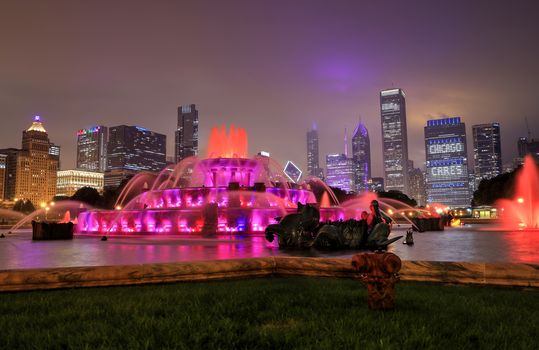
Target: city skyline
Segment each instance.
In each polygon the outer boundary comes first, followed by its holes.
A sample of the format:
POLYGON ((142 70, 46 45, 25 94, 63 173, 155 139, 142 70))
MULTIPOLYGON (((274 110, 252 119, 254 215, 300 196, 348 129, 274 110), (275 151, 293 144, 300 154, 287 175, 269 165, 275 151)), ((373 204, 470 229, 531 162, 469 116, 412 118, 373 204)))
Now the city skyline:
POLYGON ((505 164, 517 155, 516 140, 527 133, 524 117, 528 117, 533 138, 539 137, 539 101, 537 94, 539 49, 528 42, 539 30, 534 23, 535 3, 499 4, 490 2, 486 12, 483 3, 453 2, 449 5, 414 1, 415 6, 398 3, 358 3, 343 2, 338 5, 316 2, 257 4, 234 2, 224 5, 199 3, 182 6, 165 2, 148 9, 140 2, 129 2, 129 13, 123 15, 124 6, 102 2, 87 4, 56 1, 57 7, 38 2, 21 4, 7 1, 0 17, 3 29, 0 34, 5 50, 0 75, 0 114, 9 127, 0 129, 1 148, 19 147, 20 133, 33 115, 42 115, 52 140, 62 147, 61 169, 75 168, 77 130, 95 125, 139 125, 167 135, 167 155, 173 155, 177 105, 195 103, 200 111, 200 153, 205 154, 206 141, 212 126, 231 124, 244 127, 250 136, 250 154, 267 149, 283 166, 289 159, 306 171, 304 134, 314 121, 319 125, 320 157, 340 152, 343 127, 353 128, 360 114, 371 135, 373 176, 382 176, 378 93, 385 88, 399 87, 407 93, 409 157, 421 168, 425 159, 422 129, 427 120, 448 116, 458 116, 464 119, 471 136, 471 125, 498 122, 502 128, 502 155, 505 164), (88 30, 99 19, 100 29, 88 30), (118 15, 122 18, 122 27, 117 26, 118 15), (386 21, 377 21, 383 14, 386 21))

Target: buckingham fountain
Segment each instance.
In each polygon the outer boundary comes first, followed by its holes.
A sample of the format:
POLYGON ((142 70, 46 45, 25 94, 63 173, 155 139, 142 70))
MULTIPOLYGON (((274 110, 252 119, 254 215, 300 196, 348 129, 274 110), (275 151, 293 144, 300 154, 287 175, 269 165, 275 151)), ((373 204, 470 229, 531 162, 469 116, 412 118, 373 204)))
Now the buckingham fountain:
MULTIPOLYGON (((152 234, 241 233, 262 233, 268 225, 277 223, 276 218, 295 212, 299 203, 316 205, 317 199, 309 186, 326 186, 320 181, 298 185, 289 183, 279 164, 271 158, 258 155, 252 158, 247 157, 247 136, 244 129, 231 126, 229 135, 224 127, 212 129, 208 146, 208 156, 204 159, 192 157, 183 160, 174 166, 166 168, 158 175, 142 173, 131 179, 119 196, 116 210, 89 210, 79 214, 76 227, 76 233, 113 234, 146 233, 152 234)), ((342 207, 325 205, 320 208, 322 221, 345 219, 345 212, 342 207)), ((325 194, 324 201, 329 202, 329 195, 325 194)))
MULTIPOLYGON (((160 174, 139 173, 128 182, 118 197, 115 210, 88 210, 79 214, 75 231, 80 234, 122 235, 133 234, 164 234, 215 235, 231 233, 246 234, 262 234, 269 228, 278 235, 287 226, 275 226, 285 217, 302 211, 307 206, 314 208, 316 224, 333 223, 337 230, 347 230, 358 225, 352 221, 347 227, 340 224, 350 220, 360 221, 377 195, 371 193, 359 196, 340 204, 330 188, 318 178, 312 177, 299 184, 289 182, 279 163, 267 156, 258 155, 249 159, 247 148, 248 143, 246 130, 232 126, 228 135, 225 127, 213 128, 210 136, 206 158, 189 157, 170 167, 165 168, 160 174)), ((392 203, 388 201, 380 201, 381 209, 397 214, 402 203, 392 203)), ((402 219, 413 225, 412 221, 403 214, 402 219)), ((345 245, 356 248, 359 244, 345 245)), ((386 241, 380 237, 379 242, 386 241)))

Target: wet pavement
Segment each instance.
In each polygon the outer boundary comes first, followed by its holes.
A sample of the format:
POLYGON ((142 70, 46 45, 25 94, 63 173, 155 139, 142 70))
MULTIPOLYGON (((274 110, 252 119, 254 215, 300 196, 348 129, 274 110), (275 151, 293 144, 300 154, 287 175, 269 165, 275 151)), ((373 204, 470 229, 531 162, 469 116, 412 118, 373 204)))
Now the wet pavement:
MULTIPOLYGON (((111 237, 106 241, 101 241, 99 236, 76 235, 73 240, 63 241, 31 241, 31 230, 21 230, 0 239, 0 270, 30 268, 119 265, 233 259, 275 256, 308 256, 349 258, 358 252, 354 250, 336 251, 321 251, 313 249, 304 251, 279 249, 275 243, 271 244, 265 241, 264 236, 251 236, 243 237, 221 236, 213 238, 178 236, 149 236, 111 237)), ((403 245, 400 240, 390 246, 389 250, 397 254, 404 260, 490 262, 515 262, 539 264, 539 231, 525 231, 507 232, 499 231, 484 225, 450 228, 440 232, 414 233, 414 246, 403 245)), ((391 236, 405 235, 405 227, 394 228, 391 236)))

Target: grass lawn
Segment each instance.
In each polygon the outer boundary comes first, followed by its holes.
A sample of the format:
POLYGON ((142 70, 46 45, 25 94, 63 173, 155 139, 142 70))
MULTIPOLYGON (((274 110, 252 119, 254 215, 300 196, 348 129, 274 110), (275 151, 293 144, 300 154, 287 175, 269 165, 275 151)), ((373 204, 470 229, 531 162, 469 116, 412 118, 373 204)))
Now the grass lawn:
POLYGON ((213 349, 263 348, 364 349, 465 349, 469 348, 500 349, 537 349, 539 345, 539 290, 533 290, 464 286, 449 286, 400 282, 397 286, 397 308, 393 311, 371 311, 367 308, 365 287, 357 280, 305 278, 273 278, 260 279, 120 287, 94 288, 0 294, 0 349, 33 348, 99 348, 156 349, 160 348, 213 349))

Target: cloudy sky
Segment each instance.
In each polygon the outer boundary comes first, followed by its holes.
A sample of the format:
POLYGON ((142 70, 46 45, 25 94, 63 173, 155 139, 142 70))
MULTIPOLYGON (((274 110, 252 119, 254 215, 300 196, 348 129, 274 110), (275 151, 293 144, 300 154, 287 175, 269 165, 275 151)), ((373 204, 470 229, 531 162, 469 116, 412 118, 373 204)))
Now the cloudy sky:
POLYGON ((539 6, 537 1, 338 1, 216 1, 154 1, 0 0, 0 147, 20 147, 22 130, 30 126, 32 115, 41 114, 52 141, 62 147, 62 169, 75 167, 76 130, 98 124, 109 126, 124 124, 142 126, 167 135, 168 153, 172 156, 177 105, 195 103, 199 109, 201 146, 203 152, 212 126, 233 124, 247 129, 251 154, 267 149, 281 163, 291 160, 306 169, 306 132, 315 121, 319 128, 321 160, 329 153, 342 152, 344 129, 353 130, 360 117, 370 131, 374 176, 382 176, 379 90, 390 87, 401 87, 406 92, 410 157, 420 166, 424 161, 423 127, 427 120, 447 115, 463 117, 470 135, 473 124, 497 121, 501 123, 504 162, 515 156, 517 136, 526 136, 526 116, 533 136, 539 138, 539 6))

